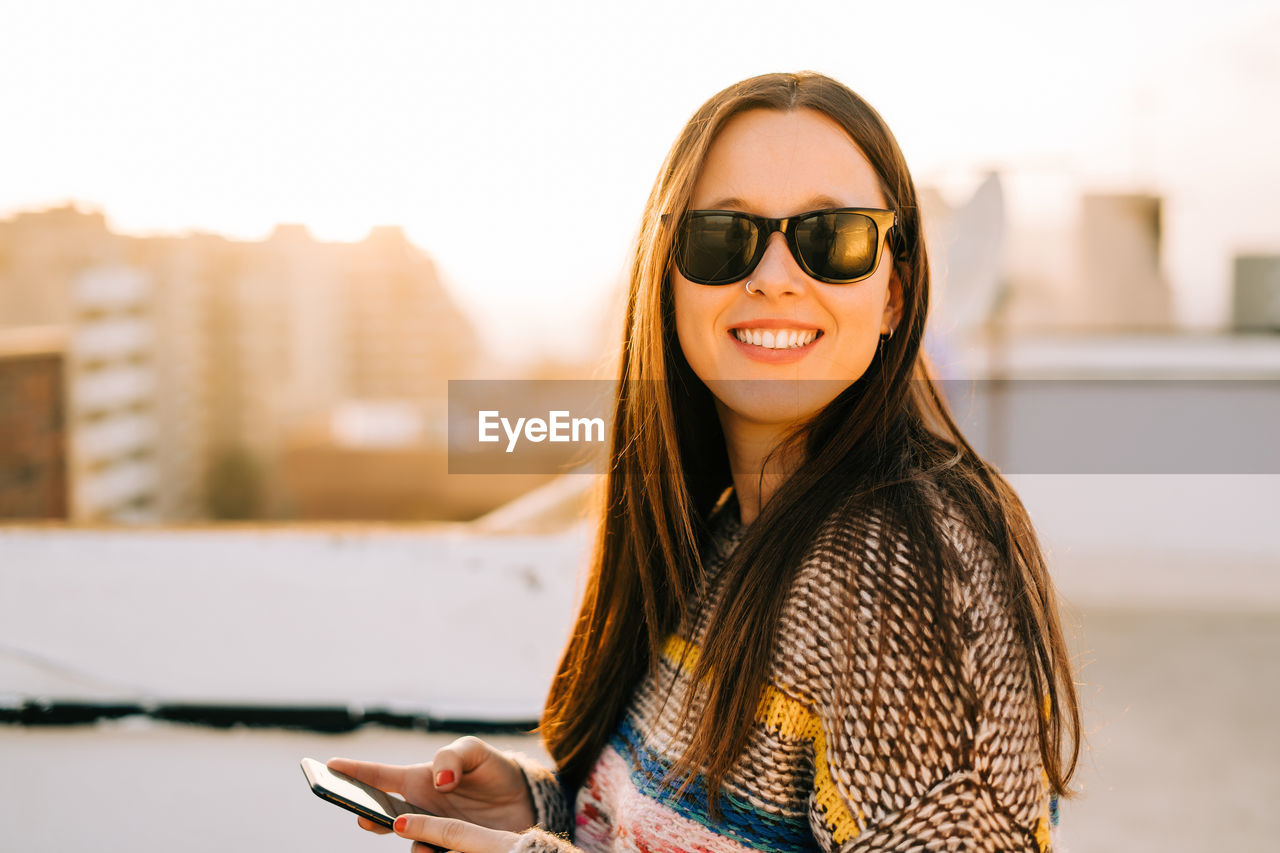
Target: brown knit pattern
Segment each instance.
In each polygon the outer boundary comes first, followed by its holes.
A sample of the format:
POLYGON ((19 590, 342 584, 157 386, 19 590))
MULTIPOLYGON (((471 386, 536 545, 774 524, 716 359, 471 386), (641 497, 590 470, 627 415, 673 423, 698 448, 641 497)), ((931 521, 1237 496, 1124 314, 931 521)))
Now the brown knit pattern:
MULTIPOLYGON (((816 847, 824 850, 869 851, 894 850, 1049 851, 1049 799, 1039 754, 1037 697, 1032 692, 1028 654, 1012 623, 1010 590, 997 569, 994 548, 945 511, 934 491, 939 528, 959 554, 960 577, 945 589, 958 619, 961 665, 949 664, 940 651, 942 639, 921 577, 938 568, 913 563, 904 531, 885 528, 877 514, 839 513, 825 524, 791 584, 776 638, 768 692, 774 717, 757 720, 741 756, 724 779, 724 791, 758 813, 793 822, 807 820, 816 847)), ((721 571, 744 534, 732 500, 713 519, 714 536, 704 557, 706 580, 692 626, 637 690, 625 717, 650 749, 673 760, 688 746, 693 726, 680 718, 693 661, 728 577, 721 571)), ((619 809, 612 793, 636 780, 589 778, 576 799, 580 827, 595 840, 580 849, 646 850, 636 837, 661 837, 663 850, 705 848, 705 839, 681 844, 679 827, 732 834, 732 826, 706 828, 704 817, 671 811, 670 827, 615 825, 618 814, 643 814, 653 823, 654 810, 619 809)), ((520 851, 578 850, 561 838, 535 830, 521 837, 520 851)), ((562 832, 560 820, 548 821, 555 798, 543 789, 538 819, 562 832)), ((767 849, 735 835, 743 849, 767 849)), ((704 709, 695 704, 689 720, 698 719, 704 709)))

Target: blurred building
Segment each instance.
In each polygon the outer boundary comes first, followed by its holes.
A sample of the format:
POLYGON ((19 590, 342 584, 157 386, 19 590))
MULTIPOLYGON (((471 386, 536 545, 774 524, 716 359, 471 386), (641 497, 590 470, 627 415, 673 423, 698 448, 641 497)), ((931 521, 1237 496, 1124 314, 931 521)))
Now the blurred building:
MULTIPOLYGON (((321 464, 312 425, 330 420, 364 400, 411 412, 425 423, 445 420, 448 379, 464 376, 479 356, 478 336, 443 288, 433 263, 396 228, 375 228, 366 240, 355 244, 318 244, 302 226, 280 226, 267 241, 245 250, 239 270, 216 295, 214 316, 221 318, 211 376, 216 396, 212 482, 216 515, 271 515, 283 517, 353 517, 351 510, 332 510, 333 501, 315 499, 330 476, 338 494, 354 482, 337 459, 352 460, 350 452, 333 443, 321 464), (236 508, 236 491, 254 491, 253 507, 236 508), (316 471, 298 472, 299 452, 309 458, 316 471)), ((443 493, 426 503, 407 498, 422 491, 425 474, 420 465, 389 465, 373 478, 360 475, 363 517, 384 504, 402 507, 387 517, 454 517, 453 511, 440 515, 449 497, 443 493)), ((437 462, 445 457, 445 436, 437 430, 423 430, 397 451, 437 462)))
POLYGON ((69 429, 71 444, 71 517, 77 520, 156 521, 156 496, 161 478, 155 451, 157 432, 154 405, 158 390, 153 367, 156 359, 153 343, 154 319, 151 315, 152 279, 143 271, 127 266, 94 266, 77 274, 70 289, 71 331, 68 355, 69 429))
POLYGON ((343 283, 340 306, 346 350, 346 385, 349 396, 360 398, 399 398, 420 401, 447 397, 447 378, 465 377, 481 353, 476 334, 442 285, 433 261, 410 243, 400 227, 374 228, 364 242, 342 247, 343 283))
POLYGON ((995 319, 1010 329, 1086 332, 1171 331, 1174 325, 1171 289, 1160 269, 1162 229, 1162 198, 1144 194, 1088 193, 1076 198, 1073 190, 1074 210, 1066 222, 1021 222, 1011 232, 1004 267, 1004 284, 995 319))
POLYGON ((214 517, 257 518, 276 502, 278 489, 278 458, 284 433, 292 423, 319 414, 343 397, 342 369, 343 359, 338 301, 339 274, 333 245, 318 244, 302 226, 279 226, 264 243, 235 245, 235 261, 213 278, 208 295, 209 345, 207 368, 209 427, 209 508, 214 517))
POLYGON ((319 243, 300 225, 281 226, 263 242, 236 242, 203 233, 180 237, 128 238, 111 233, 102 215, 66 208, 20 215, 0 225, 0 329, 18 325, 64 325, 72 338, 67 377, 71 404, 72 468, 72 513, 77 518, 194 519, 209 517, 246 518, 294 514, 279 471, 286 434, 328 416, 350 399, 379 398, 428 407, 428 416, 443 421, 448 379, 464 376, 479 357, 478 336, 445 291, 430 259, 396 228, 379 228, 357 244, 319 243))
POLYGON ((190 401, 200 388, 189 352, 201 339, 190 332, 190 317, 199 311, 178 288, 169 286, 175 278, 162 260, 164 240, 133 240, 111 233, 102 214, 69 207, 25 213, 0 224, 0 330, 23 324, 52 324, 67 329, 68 345, 65 377, 70 453, 71 515, 78 519, 164 519, 197 517, 204 501, 198 430, 190 423, 197 409, 190 401), (189 318, 186 325, 174 321, 180 315, 189 318))
POLYGON ((59 327, 0 328, 0 519, 25 518, 66 518, 68 513, 67 464, 64 381, 66 356, 65 332, 59 327))
POLYGON ((64 324, 71 320, 71 290, 73 281, 86 269, 100 265, 120 263, 124 256, 124 241, 109 231, 104 216, 98 212, 83 212, 70 206, 42 211, 18 213, 11 221, 0 221, 0 327, 64 324))
POLYGON ((209 482, 208 473, 218 415, 221 411, 214 367, 220 358, 216 296, 238 268, 236 244, 211 235, 193 235, 185 237, 160 237, 127 241, 130 263, 149 272, 152 282, 150 311, 153 358, 151 367, 156 389, 151 408, 157 429, 152 449, 160 475, 156 490, 155 515, 162 520, 195 520, 207 515, 209 482))
POLYGON ((1143 194, 1112 194, 1090 193, 1082 197, 1080 224, 1080 275, 1072 319, 1075 325, 1096 329, 1164 330, 1172 327, 1173 315, 1170 289, 1160 270, 1160 249, 1162 233, 1161 197, 1143 194))

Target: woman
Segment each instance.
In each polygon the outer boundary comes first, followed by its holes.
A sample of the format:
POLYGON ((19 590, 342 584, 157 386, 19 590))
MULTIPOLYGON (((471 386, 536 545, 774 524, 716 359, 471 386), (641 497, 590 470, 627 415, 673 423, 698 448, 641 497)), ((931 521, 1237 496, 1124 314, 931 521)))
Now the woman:
POLYGON ((583 606, 549 695, 540 731, 557 773, 468 737, 438 752, 432 763, 408 768, 336 760, 330 765, 448 817, 401 818, 397 834, 469 853, 587 849, 740 850, 1047 850, 1078 754, 1079 714, 1052 586, 1026 513, 1008 485, 964 440, 929 378, 920 348, 929 298, 929 277, 914 186, 896 141, 873 108, 829 77, 772 74, 743 81, 716 95, 693 116, 668 156, 648 202, 632 272, 606 500, 583 606))

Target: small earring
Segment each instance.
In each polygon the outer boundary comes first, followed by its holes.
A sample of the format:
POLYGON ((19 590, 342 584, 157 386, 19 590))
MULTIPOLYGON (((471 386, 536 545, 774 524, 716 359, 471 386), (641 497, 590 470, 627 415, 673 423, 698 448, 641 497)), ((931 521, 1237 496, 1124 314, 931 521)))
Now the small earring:
POLYGON ((879 360, 883 361, 883 352, 885 343, 892 338, 894 331, 892 328, 887 334, 882 334, 879 336, 878 351, 879 360))

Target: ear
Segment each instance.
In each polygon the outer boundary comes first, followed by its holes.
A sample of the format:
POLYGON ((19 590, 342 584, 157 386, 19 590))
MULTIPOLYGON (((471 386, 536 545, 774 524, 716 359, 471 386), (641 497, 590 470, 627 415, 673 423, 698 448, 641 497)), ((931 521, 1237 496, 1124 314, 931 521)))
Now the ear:
POLYGON ((883 313, 880 331, 882 335, 896 330, 902 318, 904 302, 904 291, 896 266, 894 264, 886 290, 885 308, 883 313))

